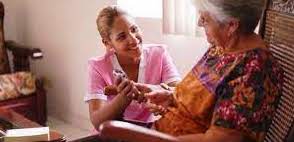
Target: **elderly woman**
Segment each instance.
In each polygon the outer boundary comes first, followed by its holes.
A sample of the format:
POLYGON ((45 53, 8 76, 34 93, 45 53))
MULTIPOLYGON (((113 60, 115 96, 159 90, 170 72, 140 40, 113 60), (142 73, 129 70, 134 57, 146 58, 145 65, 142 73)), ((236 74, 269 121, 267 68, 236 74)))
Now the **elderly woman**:
MULTIPOLYGON (((267 130, 270 124, 282 91, 282 71, 280 67, 268 50, 266 45, 260 36, 256 35, 254 31, 261 16, 264 0, 195 0, 194 3, 199 11, 200 17, 197 25, 204 27, 208 42, 212 45, 207 52, 186 76, 177 86, 174 91, 166 90, 153 91, 146 94, 150 102, 157 105, 153 107, 161 106, 162 114, 162 118, 155 123, 156 130, 176 136, 180 136, 179 139, 185 141, 209 142, 232 141, 236 142, 245 141, 262 141, 267 130)), ((138 84, 137 88, 142 91, 148 91, 148 86, 138 84)))

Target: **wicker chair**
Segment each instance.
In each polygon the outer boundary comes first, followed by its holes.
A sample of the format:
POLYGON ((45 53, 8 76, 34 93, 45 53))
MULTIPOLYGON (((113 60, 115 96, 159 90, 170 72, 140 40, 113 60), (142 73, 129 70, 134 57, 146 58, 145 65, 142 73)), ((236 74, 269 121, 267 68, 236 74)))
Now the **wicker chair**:
POLYGON ((278 107, 271 126, 267 134, 266 135, 265 142, 284 142, 282 141, 293 142, 294 140, 294 130, 293 126, 294 114, 294 76, 294 0, 267 0, 266 6, 261 23, 260 33, 269 46, 271 51, 275 57, 280 63, 285 71, 284 78, 283 94, 281 98, 281 101, 278 107))

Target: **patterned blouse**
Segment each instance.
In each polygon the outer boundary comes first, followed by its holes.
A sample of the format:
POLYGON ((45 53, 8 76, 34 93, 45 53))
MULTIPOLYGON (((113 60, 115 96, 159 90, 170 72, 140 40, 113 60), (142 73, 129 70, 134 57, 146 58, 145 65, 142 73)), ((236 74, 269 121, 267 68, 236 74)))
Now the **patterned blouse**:
POLYGON ((174 96, 176 106, 169 108, 170 111, 161 118, 155 125, 158 130, 175 135, 179 135, 195 133, 203 133, 212 126, 238 130, 246 136, 255 141, 263 140, 265 132, 269 127, 278 102, 282 92, 283 72, 278 63, 273 58, 270 52, 265 48, 256 48, 234 52, 224 52, 221 48, 211 47, 203 57, 177 87, 174 96), (171 123, 173 126, 166 126, 171 123))

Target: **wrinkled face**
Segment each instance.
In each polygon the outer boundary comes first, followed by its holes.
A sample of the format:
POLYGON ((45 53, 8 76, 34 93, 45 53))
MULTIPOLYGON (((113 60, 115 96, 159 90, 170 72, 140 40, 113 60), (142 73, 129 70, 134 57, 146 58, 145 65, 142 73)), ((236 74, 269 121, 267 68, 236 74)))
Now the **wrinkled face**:
POLYGON ((122 15, 115 18, 112 28, 110 32, 110 39, 109 44, 115 51, 117 55, 124 57, 135 58, 140 57, 141 54, 142 38, 141 32, 139 28, 132 17, 124 15, 122 15))
POLYGON ((207 39, 208 42, 213 45, 217 46, 221 46, 227 41, 229 37, 227 36, 228 34, 228 29, 227 25, 223 24, 222 24, 215 19, 209 12, 201 11, 199 12, 200 16, 198 20, 198 26, 202 27, 204 28, 207 39))

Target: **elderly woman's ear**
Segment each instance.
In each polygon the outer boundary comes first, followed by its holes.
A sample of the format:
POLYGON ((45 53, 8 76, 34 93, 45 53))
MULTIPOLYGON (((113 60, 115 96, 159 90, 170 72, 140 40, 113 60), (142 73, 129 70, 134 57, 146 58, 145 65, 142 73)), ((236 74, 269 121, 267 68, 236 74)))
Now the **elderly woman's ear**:
POLYGON ((240 21, 238 19, 232 18, 228 21, 227 25, 229 26, 228 29, 227 35, 228 34, 227 36, 230 38, 233 36, 237 36, 235 35, 240 31, 238 31, 240 27, 240 21))

